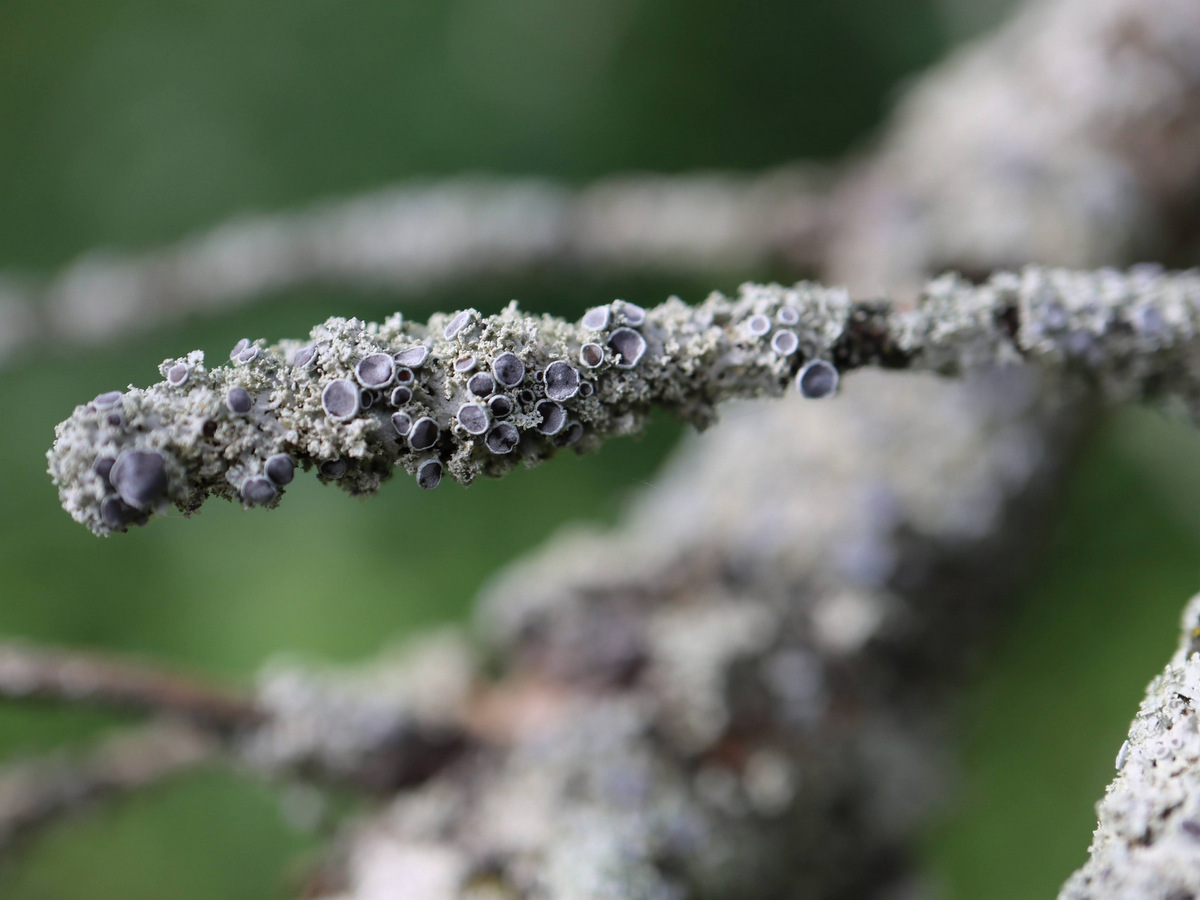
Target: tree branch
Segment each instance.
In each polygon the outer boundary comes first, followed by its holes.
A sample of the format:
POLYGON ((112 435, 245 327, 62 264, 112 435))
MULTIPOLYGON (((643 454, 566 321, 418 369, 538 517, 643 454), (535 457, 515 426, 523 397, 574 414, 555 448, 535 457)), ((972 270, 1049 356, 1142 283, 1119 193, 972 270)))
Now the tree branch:
POLYGON ((1146 258, 1190 264, 1196 259, 1200 166, 1200 10, 1192 0, 1032 0, 995 33, 963 49, 924 77, 902 98, 878 150, 840 182, 829 201, 834 221, 822 275, 836 283, 847 283, 866 296, 915 294, 929 273, 952 268, 979 278, 994 270, 1036 263, 1081 268, 1124 264, 1146 258))
POLYGON ((9 642, 0 644, 0 697, 12 700, 63 703, 110 710, 158 714, 186 720, 198 726, 224 735, 260 723, 262 716, 251 700, 201 681, 153 667, 95 654, 30 646, 24 643, 9 642))
POLYGON ((232 747, 237 759, 254 771, 273 777, 293 777, 340 782, 383 797, 426 780, 486 738, 469 721, 465 711, 480 679, 474 648, 456 632, 421 635, 373 662, 342 669, 293 662, 268 664, 260 675, 255 699, 264 716, 261 726, 242 733, 232 747))
POLYGON ((221 749, 220 742, 210 734, 191 726, 177 723, 159 723, 106 739, 85 752, 59 753, 52 757, 0 767, 0 858, 8 855, 22 842, 46 827, 89 810, 100 801, 143 790, 214 759, 221 749))
POLYGON ((581 452, 640 429, 652 405, 663 406, 700 427, 710 424, 720 401, 782 394, 794 381, 800 395, 816 399, 835 392, 841 372, 863 366, 922 369, 951 374, 1028 360, 1054 371, 1081 371, 1117 397, 1168 395, 1194 407, 1200 387, 1200 275, 1142 268, 1128 274, 1027 269, 1023 274, 999 274, 980 287, 949 277, 929 283, 915 309, 851 301, 844 291, 806 284, 791 288, 746 285, 733 300, 716 293, 696 308, 674 299, 648 311, 621 301, 591 310, 578 323, 523 314, 514 306, 487 318, 472 310, 432 317, 427 325, 407 323, 397 314, 380 325, 333 318, 314 330, 308 342, 238 344, 233 364, 207 369, 202 351, 162 363, 167 380, 149 388, 102 394, 58 426, 49 466, 65 510, 101 536, 142 523, 169 502, 190 514, 211 494, 253 505, 275 506, 297 463, 357 494, 372 493, 399 465, 427 488, 436 487, 445 472, 463 484, 537 462, 570 445, 581 452))
MULTIPOLYGON (((527 888, 656 897, 699 888, 716 897, 784 893, 865 896, 904 880, 905 854, 926 805, 945 782, 941 707, 950 671, 971 650, 974 626, 991 618, 1000 585, 983 572, 1007 575, 1037 541, 1031 530, 1067 446, 1076 408, 1030 410, 1034 389, 1018 377, 971 388, 864 381, 863 404, 782 404, 738 414, 734 427, 708 435, 632 518, 627 540, 558 542, 488 603, 488 632, 510 666, 501 687, 475 700, 476 723, 499 741, 410 792, 346 840, 344 895, 365 898, 417 884, 438 900, 482 888, 518 895, 527 888)), ((1191 229, 1179 212, 1196 195, 1195 67, 1187 66, 1200 26, 1188 0, 1051 0, 1024 18, 1048 33, 1010 32, 955 62, 900 115, 870 176, 839 193, 835 279, 850 278, 860 297, 884 287, 901 299, 937 265, 961 266, 974 273, 1023 262, 1028 235, 1039 258, 1088 266, 1127 261, 1138 252, 1164 256, 1191 229)), ((1091 368, 1115 392, 1157 392, 1165 383, 1191 395, 1193 320, 1167 310, 1188 308, 1189 291, 1148 296, 1132 290, 1116 303, 1040 305, 1040 318, 980 304, 998 317, 950 335, 957 352, 910 359, 934 368, 984 360, 998 348, 1035 357, 1052 368, 1091 368)), ((1129 278, 1100 272, 1101 281, 1169 283, 1141 270, 1129 278)), ((239 495, 239 475, 218 470, 226 497, 239 495)), ((939 348, 940 334, 917 330, 929 348, 939 348)), ((354 489, 370 482, 348 470, 354 489)), ((160 426, 147 418, 143 438, 160 426)))
POLYGON ((459 757, 472 742, 464 712, 476 678, 472 655, 460 638, 427 636, 419 645, 350 672, 323 672, 311 666, 268 665, 252 698, 241 696, 174 673, 105 656, 10 643, 0 646, 0 699, 17 702, 47 702, 157 715, 160 721, 103 740, 83 751, 65 751, 0 768, 0 858, 42 829, 94 807, 97 803, 149 788, 178 773, 219 759, 271 780, 300 778, 321 784, 335 783, 380 796, 424 781, 459 757))
POLYGON ((1200 159, 1200 71, 1192 64, 1199 27, 1191 0, 1045 0, 1033 3, 997 34, 965 49, 921 80, 900 104, 875 153, 836 172, 808 163, 754 175, 709 172, 682 176, 613 176, 578 191, 549 179, 461 178, 391 187, 345 201, 326 201, 306 210, 236 218, 168 246, 138 254, 90 253, 47 281, 13 275, 0 277, 0 365, 30 348, 101 342, 197 312, 218 311, 265 294, 315 282, 412 291, 552 267, 589 272, 656 271, 708 274, 751 273, 775 262, 800 275, 822 270, 831 282, 851 285, 865 295, 910 296, 930 273, 953 267, 976 275, 1035 262, 1085 268, 1194 251, 1200 159))
POLYGON ((1089 860, 1064 884, 1059 900, 1120 900, 1124 898, 1179 898, 1200 896, 1200 671, 1200 595, 1189 603, 1183 614, 1183 631, 1179 647, 1163 672, 1151 682, 1126 740, 1116 756, 1117 775, 1097 807, 1100 820, 1092 841, 1089 860))
POLYGON ((318 896, 351 900, 452 900, 493 894, 506 897, 735 898, 896 896, 909 881, 907 849, 944 793, 949 766, 943 718, 967 660, 1036 546, 1080 420, 1080 407, 1033 382, 1030 370, 1013 369, 955 383, 914 375, 863 373, 837 402, 735 408, 722 426, 691 440, 613 531, 575 528, 502 575, 483 596, 479 626, 491 656, 503 662, 499 681, 470 697, 471 721, 492 739, 470 749, 462 762, 403 792, 348 834, 318 896))
POLYGON ((91 253, 43 284, 31 278, 0 277, 0 349, 0 363, 29 347, 101 342, 191 314, 225 310, 234 304, 305 284, 335 283, 369 290, 422 291, 472 280, 525 274, 549 267, 584 272, 750 273, 780 261, 797 272, 811 270, 824 251, 828 175, 812 166, 780 169, 761 174, 705 173, 677 176, 631 175, 610 177, 578 190, 550 179, 460 178, 385 188, 349 200, 323 202, 306 210, 234 219, 170 245, 141 254, 91 253))
POLYGON ((460 641, 426 639, 421 647, 378 664, 386 678, 365 666, 352 673, 323 674, 313 667, 267 666, 257 691, 247 696, 160 668, 100 654, 38 647, 12 642, 0 645, 0 699, 18 702, 44 702, 154 715, 187 723, 193 730, 205 732, 234 758, 266 777, 295 776, 337 781, 380 793, 420 780, 450 760, 466 744, 465 721, 458 712, 474 676, 471 656, 460 641))

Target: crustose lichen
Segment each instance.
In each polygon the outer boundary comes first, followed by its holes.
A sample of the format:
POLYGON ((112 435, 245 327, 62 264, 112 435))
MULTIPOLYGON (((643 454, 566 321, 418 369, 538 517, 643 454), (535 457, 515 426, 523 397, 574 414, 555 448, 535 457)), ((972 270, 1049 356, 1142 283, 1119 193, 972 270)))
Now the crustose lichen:
POLYGON ((1200 355, 1196 351, 1200 277, 1145 268, 1087 273, 1034 269, 996 276, 978 287, 949 275, 930 283, 916 306, 896 309, 883 302, 854 302, 843 290, 805 283, 792 287, 745 285, 734 299, 716 293, 694 308, 674 297, 650 310, 622 301, 589 310, 577 323, 522 313, 514 303, 493 317, 466 310, 413 324, 397 314, 378 324, 334 317, 313 330, 308 342, 238 341, 227 365, 208 368, 201 350, 162 363, 158 385, 101 394, 58 426, 48 462, 65 510, 102 536, 143 522, 172 504, 190 514, 211 494, 238 500, 246 506, 275 506, 297 465, 356 494, 372 493, 398 466, 432 489, 447 475, 462 483, 539 462, 563 447, 590 450, 609 437, 636 432, 653 405, 663 406, 701 428, 713 420, 715 404, 731 398, 780 395, 792 382, 801 396, 818 399, 835 393, 842 371, 864 365, 924 368, 950 374, 969 368, 1033 359, 1052 368, 1084 370, 1113 394, 1173 394, 1194 407, 1200 355))

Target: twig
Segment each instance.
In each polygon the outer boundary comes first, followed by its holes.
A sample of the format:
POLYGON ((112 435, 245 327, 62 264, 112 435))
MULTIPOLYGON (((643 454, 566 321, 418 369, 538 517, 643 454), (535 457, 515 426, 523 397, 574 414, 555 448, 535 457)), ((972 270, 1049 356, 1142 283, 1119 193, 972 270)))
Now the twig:
POLYGON ((1162 673, 1151 682, 1125 742, 1116 754, 1116 776, 1097 805, 1099 820, 1089 851, 1090 859, 1064 884, 1059 900, 1123 900, 1127 898, 1182 898, 1200 895, 1200 654, 1200 597, 1195 597, 1184 610, 1181 643, 1162 673))
POLYGON ((613 176, 578 191, 548 179, 462 178, 397 186, 299 211, 235 218, 175 244, 140 253, 92 252, 50 279, 0 276, 0 365, 30 349, 103 341, 195 313, 224 310, 267 293, 314 282, 411 291, 549 267, 590 272, 653 271, 749 275, 773 261, 800 275, 822 270, 828 279, 870 294, 910 295, 929 274, 950 266, 977 275, 1036 262, 1085 268, 1170 255, 1196 238, 1198 224, 1193 210, 1200 170, 1200 71, 1193 64, 1198 13, 1190 0, 1052 0, 1034 3, 996 35, 959 53, 910 90, 875 153, 836 172, 810 164, 753 175, 613 176))
POLYGON ((471 727, 462 711, 479 678, 474 648, 457 633, 419 635, 398 652, 388 652, 379 660, 345 669, 277 662, 263 667, 256 692, 257 706, 265 712, 263 724, 240 735, 232 748, 237 759, 254 770, 272 777, 295 777, 340 782, 382 797, 426 780, 480 742, 482 736, 471 727))
POLYGON ((16 844, 36 834, 39 830, 86 811, 100 801, 146 789, 180 773, 212 761, 220 749, 220 743, 211 735, 183 723, 158 723, 106 739, 85 752, 64 753, 24 763, 10 764, 0 770, 0 857, 9 854, 16 844))
POLYGON ((157 668, 95 654, 35 647, 21 643, 9 642, 0 645, 0 697, 18 701, 52 702, 131 712, 161 714, 190 721, 195 725, 224 735, 258 724, 263 717, 252 701, 233 692, 221 690, 201 681, 157 668))
POLYGON ((76 261, 45 284, 29 278, 0 278, 0 363, 30 347, 97 343, 192 314, 224 311, 235 304, 308 283, 334 283, 368 290, 419 291, 475 279, 526 274, 546 267, 587 272, 641 271, 749 274, 777 261, 798 273, 811 270, 824 251, 828 176, 814 167, 782 169, 763 174, 703 173, 677 176, 615 175, 578 190, 548 179, 511 180, 467 177, 389 187, 343 201, 327 201, 306 210, 237 218, 171 245, 139 254, 93 253, 76 261))
POLYGON ((306 779, 322 785, 333 782, 380 796, 425 780, 459 757, 469 744, 455 708, 474 678, 469 659, 459 641, 430 641, 419 651, 388 662, 384 677, 360 672, 354 677, 323 678, 308 668, 300 672, 270 666, 252 700, 167 671, 106 656, 8 643, 0 646, 0 699, 19 702, 34 701, 155 714, 164 720, 107 740, 84 752, 64 752, 0 769, 0 856, 17 841, 102 799, 135 792, 183 770, 221 757, 252 773, 271 779, 306 779))

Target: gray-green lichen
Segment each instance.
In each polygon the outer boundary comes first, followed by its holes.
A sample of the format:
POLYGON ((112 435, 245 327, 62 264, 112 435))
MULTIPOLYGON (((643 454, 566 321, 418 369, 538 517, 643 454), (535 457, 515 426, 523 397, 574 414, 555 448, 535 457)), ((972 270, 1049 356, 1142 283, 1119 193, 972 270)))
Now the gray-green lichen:
POLYGON ((398 467, 434 488, 445 474, 466 485, 480 475, 501 476, 521 462, 532 466, 568 445, 581 453, 614 436, 637 432, 653 405, 662 406, 701 428, 711 423, 722 400, 780 395, 795 381, 800 394, 815 398, 835 391, 839 372, 865 365, 924 368, 948 374, 1031 359, 1053 369, 1085 371, 1112 396, 1173 395, 1196 412, 1200 359, 1196 344, 1200 312, 1200 276, 1145 267, 1125 273, 1107 270, 1089 273, 1036 269, 998 274, 980 286, 950 275, 929 283, 915 308, 894 308, 883 302, 853 302, 844 290, 804 282, 793 287, 744 285, 735 298, 714 294, 694 308, 674 297, 648 311, 622 300, 590 311, 576 323, 521 312, 514 303, 495 316, 472 310, 435 315, 425 324, 407 322, 399 313, 379 324, 335 317, 314 329, 308 341, 240 342, 227 365, 208 368, 200 350, 162 364, 159 384, 100 395, 58 426, 48 462, 65 510, 99 535, 123 530, 174 504, 187 515, 212 494, 252 505, 275 506, 296 464, 356 494, 370 494, 398 467))
POLYGON ((1059 900, 1123 900, 1127 898, 1160 898, 1178 900, 1200 896, 1200 596, 1192 599, 1183 615, 1183 635, 1179 648, 1163 672, 1152 681, 1127 737, 1116 757, 1117 776, 1098 805, 1099 823, 1092 840, 1089 861, 1068 880, 1061 891, 1059 900))

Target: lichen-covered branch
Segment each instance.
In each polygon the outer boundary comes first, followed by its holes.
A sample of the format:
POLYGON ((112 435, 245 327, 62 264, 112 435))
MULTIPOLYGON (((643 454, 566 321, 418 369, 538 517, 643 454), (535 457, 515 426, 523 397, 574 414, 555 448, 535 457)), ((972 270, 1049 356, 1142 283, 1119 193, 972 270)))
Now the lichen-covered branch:
POLYGON ((1098 804, 1099 822, 1091 844, 1089 861, 1065 883, 1059 900, 1123 900, 1127 898, 1162 898, 1172 900, 1200 896, 1200 596, 1190 601, 1183 615, 1183 633, 1179 647, 1163 672, 1152 681, 1126 739, 1116 757, 1117 775, 1098 804))
POLYGON ((876 152, 839 184, 830 201, 833 222, 822 276, 867 292, 894 296, 916 292, 929 273, 951 268, 979 277, 997 269, 1039 263, 1082 268, 1125 264, 1142 258, 1195 260, 1200 181, 1200 7, 1192 0, 1036 0, 1024 3, 1012 20, 983 40, 963 48, 923 78, 901 100, 876 152))
POLYGON ((591 310, 576 323, 522 313, 514 304, 493 317, 467 310, 412 324, 395 314, 381 325, 335 318, 316 328, 307 342, 239 342, 226 365, 208 368, 201 350, 161 364, 164 380, 149 388, 102 393, 60 425, 48 461, 66 511, 100 535, 123 530, 171 504, 190 514, 211 494, 253 505, 274 506, 299 465, 357 494, 370 493, 399 466, 432 489, 445 474, 464 484, 538 462, 564 447, 588 451, 610 437, 637 432, 653 405, 664 407, 703 428, 724 400, 780 395, 792 386, 803 397, 820 398, 835 392, 841 372, 862 366, 908 367, 950 374, 1028 359, 1053 370, 1080 370, 1118 397, 1169 394, 1193 406, 1200 383, 1200 275, 1144 269, 1082 273, 1034 269, 995 276, 979 287, 949 276, 930 283, 916 308, 852 301, 844 290, 803 283, 792 288, 746 285, 734 299, 716 293, 695 308, 673 298, 649 311, 621 301, 591 310))
POLYGON ((783 259, 797 272, 811 269, 824 244, 828 176, 817 168, 796 166, 752 174, 616 175, 577 189, 548 178, 513 179, 465 177, 384 187, 360 196, 269 215, 237 217, 173 244, 139 253, 91 252, 46 281, 0 275, 0 364, 32 345, 94 344, 192 314, 225 310, 236 304, 308 283, 350 285, 366 290, 423 291, 476 279, 526 275, 547 267, 587 273, 644 271, 708 274, 755 271, 783 259))
MULTIPOLYGON (((468 695, 468 722, 486 740, 346 831, 315 895, 340 900, 465 900, 476 897, 648 900, 661 898, 894 897, 911 881, 907 850, 948 787, 945 717, 961 670, 1022 569, 1019 563, 1043 539, 1041 524, 1080 423, 1080 407, 1060 392, 1040 390, 1031 370, 1011 368, 955 382, 901 373, 864 373, 848 382, 838 402, 734 407, 719 427, 691 440, 615 530, 576 527, 505 573, 483 596, 479 629, 489 655, 503 662, 498 677, 468 695)), ((428 691, 449 708, 460 702, 451 692, 428 691)))
POLYGON ((382 797, 420 782, 459 759, 467 749, 488 738, 470 721, 467 708, 481 680, 473 647, 457 633, 426 634, 368 664, 345 670, 294 661, 270 663, 261 673, 254 698, 263 718, 257 728, 244 730, 230 748, 236 760, 254 772, 274 778, 286 777, 347 784, 382 797))
MULTIPOLYGON (((964 387, 901 377, 853 379, 839 403, 779 403, 733 412, 728 426, 697 440, 616 535, 558 540, 491 592, 483 629, 504 669, 494 686, 428 692, 485 741, 468 744, 454 762, 414 779, 381 813, 349 829, 319 895, 342 898, 613 897, 893 896, 908 877, 907 851, 946 780, 944 715, 951 677, 1035 539, 1079 409, 1010 368, 964 387)), ((941 73, 936 90, 905 107, 873 166, 838 190, 832 276, 870 297, 883 290, 905 301, 933 265, 978 273, 1030 259, 1090 266, 1165 255, 1190 226, 1185 211, 1197 188, 1191 43, 1200 32, 1190 0, 1049 0, 1027 17, 1052 33, 1004 36, 941 73), (1030 71, 1052 71, 1053 90, 1031 90, 1030 71)), ((823 357, 839 371, 870 362, 948 370, 1028 357, 1052 370, 1078 370, 1119 396, 1172 394, 1193 399, 1195 277, 1138 270, 1127 275, 1030 272, 980 286, 941 280, 913 316, 836 293, 846 317, 832 342, 844 341, 853 322, 861 354, 823 357)), ((369 470, 394 409, 358 408, 365 456, 352 458, 336 424, 339 459, 303 456, 260 424, 289 380, 299 341, 248 353, 247 363, 201 373, 210 395, 173 438, 160 433, 163 386, 122 396, 115 410, 82 409, 72 426, 75 461, 61 470, 85 520, 102 531, 148 515, 163 502, 203 499, 195 484, 246 502, 275 501, 292 465, 326 466, 323 477, 362 491, 393 468, 369 470), (186 466, 153 458, 185 447, 186 466), (126 449, 132 469, 108 469, 126 449)), ((353 715, 328 677, 285 672, 267 676, 260 699, 277 712, 244 752, 270 769, 335 769, 373 758, 371 737, 415 721, 408 703, 365 703, 353 715)), ((703 423, 717 398, 782 389, 829 345, 804 346, 779 373, 762 362, 765 345, 753 343, 725 389, 654 398, 703 423)), ((452 366, 467 347, 441 347, 442 316, 427 330, 398 321, 397 334, 432 351, 419 377, 454 389, 431 404, 453 429, 463 382, 452 366)), ((650 339, 662 313, 648 313, 646 367, 621 372, 605 339, 606 368, 582 379, 674 384, 650 339)), ((365 348, 309 375, 306 401, 315 416, 329 381, 354 379, 365 348)), ((562 401, 584 428, 576 448, 635 424, 645 408, 635 402, 627 419, 583 421, 570 400, 562 401)), ((531 414, 517 453, 536 461, 556 448, 531 414)), ((441 429, 436 462, 445 468, 471 437, 441 429)), ((396 438, 394 458, 410 471, 429 460, 396 438)), ((533 344, 534 369, 558 361, 533 344)), ((561 337, 580 327, 554 323, 546 332, 561 337)), ((112 310, 129 296, 113 281, 112 310)))

